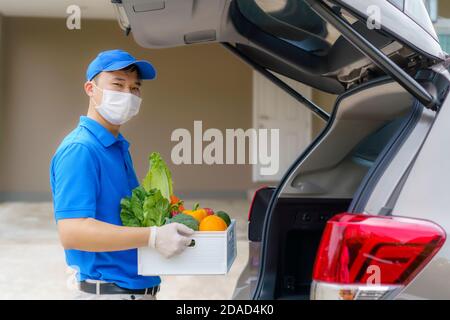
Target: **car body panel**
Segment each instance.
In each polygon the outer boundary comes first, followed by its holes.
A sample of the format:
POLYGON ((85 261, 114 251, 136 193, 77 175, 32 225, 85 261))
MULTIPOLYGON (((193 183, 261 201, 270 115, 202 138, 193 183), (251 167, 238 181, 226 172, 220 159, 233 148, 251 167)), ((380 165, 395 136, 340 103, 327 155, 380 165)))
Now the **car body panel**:
POLYGON ((442 49, 430 18, 422 1, 412 0, 416 2, 417 7, 424 12, 414 20, 411 13, 407 10, 411 8, 408 4, 401 10, 388 1, 384 0, 339 0, 334 2, 336 2, 354 11, 359 15, 367 19, 372 15, 371 20, 375 19, 378 15, 381 28, 420 51, 441 60, 445 59, 446 55, 442 49))
POLYGON ((390 161, 386 168, 382 168, 382 175, 380 176, 375 172, 371 179, 376 180, 375 184, 371 190, 367 188, 363 183, 363 189, 361 191, 366 199, 352 205, 350 210, 353 212, 371 214, 380 214, 387 210, 386 205, 389 201, 396 188, 398 183, 407 172, 416 155, 419 151, 423 141, 424 141, 431 127, 435 117, 435 112, 422 108, 420 117, 412 130, 398 151, 390 161))
MULTIPOLYGON (((393 215, 429 220, 439 225, 448 234, 450 230, 450 221, 449 217, 450 203, 449 189, 448 185, 450 180, 450 164, 448 160, 450 156, 450 136, 448 132, 450 116, 450 98, 447 98, 441 109, 419 154, 403 187, 393 210, 393 215)), ((447 239, 444 245, 432 260, 414 279, 397 298, 402 299, 450 299, 450 243, 447 239)), ((450 80, 449 73, 441 67, 441 72, 450 80)))
POLYGON ((140 45, 147 48, 166 48, 180 46, 197 43, 235 41, 239 38, 236 33, 233 33, 233 29, 227 17, 228 10, 231 0, 143 0, 122 0, 121 6, 125 10, 135 41, 140 45))
POLYGON ((261 242, 249 241, 249 258, 245 267, 241 273, 236 284, 232 297, 232 300, 249 300, 252 296, 256 287, 258 276, 259 266, 260 260, 261 242))

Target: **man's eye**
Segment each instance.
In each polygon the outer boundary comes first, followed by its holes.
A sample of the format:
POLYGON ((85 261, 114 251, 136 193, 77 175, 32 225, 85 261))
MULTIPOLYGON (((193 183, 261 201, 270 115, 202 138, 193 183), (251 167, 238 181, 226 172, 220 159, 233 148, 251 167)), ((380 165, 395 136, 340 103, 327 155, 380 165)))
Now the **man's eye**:
POLYGON ((119 83, 113 83, 114 85, 122 87, 121 86, 123 85, 119 83))

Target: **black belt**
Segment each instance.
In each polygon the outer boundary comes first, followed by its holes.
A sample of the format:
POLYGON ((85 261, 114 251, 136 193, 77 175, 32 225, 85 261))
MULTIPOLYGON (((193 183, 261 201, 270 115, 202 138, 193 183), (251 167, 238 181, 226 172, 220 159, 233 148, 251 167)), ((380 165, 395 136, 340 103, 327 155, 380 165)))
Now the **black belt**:
POLYGON ((145 289, 128 289, 120 287, 113 283, 93 283, 84 281, 80 281, 80 287, 79 287, 81 291, 92 294, 129 294, 142 295, 146 294, 154 296, 159 291, 160 287, 159 285, 157 286, 145 289))

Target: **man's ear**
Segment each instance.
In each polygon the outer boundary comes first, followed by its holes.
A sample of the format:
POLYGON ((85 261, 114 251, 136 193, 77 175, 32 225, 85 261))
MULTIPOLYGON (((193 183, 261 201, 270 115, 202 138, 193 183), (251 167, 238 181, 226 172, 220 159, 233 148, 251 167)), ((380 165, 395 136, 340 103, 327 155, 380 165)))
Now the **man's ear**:
POLYGON ((85 81, 84 87, 85 93, 90 97, 92 97, 94 94, 93 89, 94 91, 94 86, 92 82, 93 81, 87 81, 86 83, 85 81))

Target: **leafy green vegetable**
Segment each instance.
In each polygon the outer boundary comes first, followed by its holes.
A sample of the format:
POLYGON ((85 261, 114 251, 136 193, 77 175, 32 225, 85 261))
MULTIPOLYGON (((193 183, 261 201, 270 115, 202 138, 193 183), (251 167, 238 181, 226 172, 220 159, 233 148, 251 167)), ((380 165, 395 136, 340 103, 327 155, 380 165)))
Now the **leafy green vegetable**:
POLYGON ((143 205, 144 219, 144 226, 160 226, 164 224, 166 219, 170 217, 170 209, 169 211, 170 204, 168 200, 162 196, 160 190, 155 189, 151 189, 148 196, 145 200, 143 205))
POLYGON ((171 174, 164 161, 161 157, 159 153, 152 153, 149 158, 150 164, 149 170, 141 186, 139 186, 132 190, 131 196, 123 198, 120 203, 121 209, 121 219, 124 226, 139 227, 162 226, 170 216, 170 197, 172 194, 172 185, 171 174))
POLYGON ((143 204, 145 200, 146 196, 146 191, 141 187, 136 187, 132 192, 132 196, 130 200, 130 203, 131 209, 134 215, 139 221, 143 221, 144 220, 143 209, 143 204))
POLYGON ((120 203, 121 207, 121 212, 120 214, 122 222, 124 226, 136 227, 140 227, 141 225, 141 221, 134 215, 131 204, 131 198, 129 197, 125 197, 127 198, 122 199, 120 203))
POLYGON ((159 226, 163 225, 170 216, 170 205, 168 200, 162 196, 161 192, 156 189, 151 189, 148 193, 143 187, 139 186, 132 191, 132 195, 121 200, 121 219, 124 226, 142 227, 159 226))
POLYGON ((147 174, 142 183, 142 185, 147 192, 154 188, 160 190, 163 197, 170 201, 170 198, 173 194, 173 190, 171 174, 166 164, 159 153, 153 151, 149 158, 149 169, 147 174))

